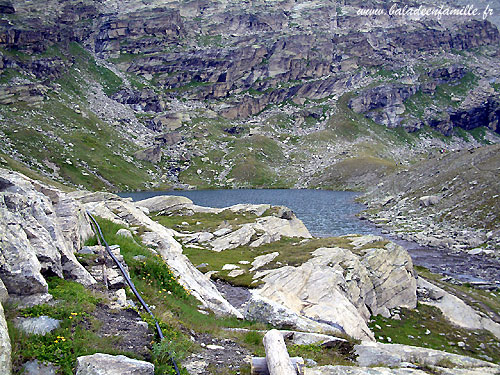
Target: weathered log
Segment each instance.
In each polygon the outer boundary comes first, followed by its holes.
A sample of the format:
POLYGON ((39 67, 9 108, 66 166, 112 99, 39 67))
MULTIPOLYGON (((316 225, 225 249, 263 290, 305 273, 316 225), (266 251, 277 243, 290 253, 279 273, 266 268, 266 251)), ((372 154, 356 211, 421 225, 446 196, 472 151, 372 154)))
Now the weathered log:
MULTIPOLYGON (((253 357, 251 360, 251 375, 270 375, 269 370, 267 366, 267 362, 265 357, 253 357)), ((290 359, 295 369, 297 375, 304 375, 304 368, 305 366, 303 357, 292 357, 290 359)))
POLYGON ((291 362, 282 334, 278 330, 272 329, 264 336, 263 341, 265 349, 267 365, 270 375, 296 375, 296 372, 291 362))

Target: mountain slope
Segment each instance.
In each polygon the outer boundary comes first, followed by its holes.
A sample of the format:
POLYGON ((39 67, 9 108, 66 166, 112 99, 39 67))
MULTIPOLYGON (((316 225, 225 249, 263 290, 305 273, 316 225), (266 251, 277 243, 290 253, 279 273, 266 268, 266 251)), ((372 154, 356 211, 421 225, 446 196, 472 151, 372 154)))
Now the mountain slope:
POLYGON ((411 20, 389 16, 366 17, 355 14, 359 7, 385 7, 384 2, 291 1, 238 3, 185 1, 171 2, 53 0, 47 3, 14 1, 4 8, 0 25, 1 70, 0 105, 2 143, 0 153, 61 182, 97 189, 120 190, 178 187, 322 187, 342 189, 362 189, 432 149, 474 147, 498 141, 499 98, 499 34, 496 27, 487 21, 458 18, 411 20))

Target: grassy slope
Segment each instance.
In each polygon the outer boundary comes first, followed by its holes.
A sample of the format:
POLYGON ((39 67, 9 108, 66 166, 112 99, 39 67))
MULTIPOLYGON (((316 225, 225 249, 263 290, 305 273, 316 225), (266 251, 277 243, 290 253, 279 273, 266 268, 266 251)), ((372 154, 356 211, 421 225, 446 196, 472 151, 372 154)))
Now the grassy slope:
POLYGON ((109 70, 96 64, 91 55, 76 43, 72 43, 67 52, 55 47, 49 52, 66 60, 73 58, 74 63, 55 83, 60 85, 60 89, 49 90, 44 101, 38 105, 16 102, 10 105, 0 105, 0 113, 3 118, 0 128, 6 140, 11 146, 7 151, 16 163, 3 163, 12 168, 25 170, 24 165, 58 181, 90 189, 124 190, 143 189, 151 178, 148 171, 153 169, 152 164, 133 159, 133 153, 137 150, 137 146, 125 139, 115 127, 99 118, 87 108, 86 92, 90 89, 90 81, 100 84, 107 95, 117 91, 121 85, 121 79, 109 70))

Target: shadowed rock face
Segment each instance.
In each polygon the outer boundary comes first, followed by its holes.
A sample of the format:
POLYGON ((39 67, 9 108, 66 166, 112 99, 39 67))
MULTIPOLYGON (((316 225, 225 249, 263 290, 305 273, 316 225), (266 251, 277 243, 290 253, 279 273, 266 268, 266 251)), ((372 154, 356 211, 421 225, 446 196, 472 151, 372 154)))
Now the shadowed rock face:
POLYGON ((0 268, 0 276, 10 295, 22 298, 38 294, 46 294, 48 290, 44 275, 54 275, 75 280, 88 286, 96 282, 93 278, 76 259, 74 252, 80 248, 83 241, 90 237, 91 233, 90 227, 82 210, 73 200, 60 191, 40 184, 17 173, 7 171, 2 169, 0 173, 5 188, 0 192, 0 227, 3 234, 1 241, 0 256, 2 260, 0 268))

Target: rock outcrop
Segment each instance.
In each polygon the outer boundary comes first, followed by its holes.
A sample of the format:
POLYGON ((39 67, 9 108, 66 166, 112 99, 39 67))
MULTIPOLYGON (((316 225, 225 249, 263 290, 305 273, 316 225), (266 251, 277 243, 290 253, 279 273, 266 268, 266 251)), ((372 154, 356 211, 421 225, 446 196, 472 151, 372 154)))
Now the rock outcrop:
POLYGON ((373 340, 374 336, 366 324, 371 315, 381 314, 387 316, 390 309, 400 306, 411 308, 416 307, 416 281, 411 259, 406 251, 400 246, 390 243, 381 248, 376 248, 361 250, 358 255, 344 248, 321 248, 312 252, 312 259, 297 267, 284 267, 269 271, 262 277, 263 287, 258 290, 258 294, 284 306, 298 314, 314 320, 339 326, 351 336, 365 340, 373 340))
POLYGON ((80 357, 77 358, 76 375, 154 375, 154 365, 148 362, 132 359, 122 355, 114 356, 106 354, 97 353, 92 355, 80 357))
POLYGON ((303 223, 293 215, 293 218, 287 219, 283 219, 272 216, 268 216, 257 219, 255 223, 244 224, 238 229, 234 231, 217 238, 210 243, 214 251, 219 252, 228 249, 232 249, 241 246, 248 245, 251 247, 257 247, 264 244, 277 241, 282 237, 289 237, 310 238, 312 237, 303 223))
POLYGON ((343 328, 338 325, 309 318, 300 314, 300 313, 289 308, 282 304, 261 296, 257 291, 253 291, 251 297, 242 307, 244 317, 248 320, 256 321, 270 324, 276 327, 291 327, 297 330, 306 332, 327 333, 335 334, 344 333, 343 328))
POLYGON ((367 343, 355 346, 356 354, 358 355, 357 362, 360 366, 371 366, 382 365, 392 367, 398 367, 408 363, 430 366, 437 366, 458 368, 465 369, 492 369, 496 371, 500 370, 500 366, 478 359, 437 350, 397 344, 367 343))
POLYGON ((152 246, 163 259, 184 287, 191 291, 192 295, 199 299, 204 306, 218 314, 228 314, 241 317, 241 313, 228 303, 217 290, 213 284, 197 269, 191 263, 186 256, 182 254, 182 247, 173 237, 176 232, 163 226, 152 220, 137 206, 133 203, 115 196, 110 199, 104 199, 100 193, 77 192, 73 194, 76 199, 82 202, 89 211, 96 215, 126 226, 140 226, 149 229, 142 236, 143 243, 152 246))
POLYGON ((182 247, 173 237, 176 232, 164 227, 150 219, 143 211, 148 209, 138 207, 129 201, 111 194, 101 193, 76 192, 66 193, 30 179, 18 173, 0 170, 0 228, 4 234, 0 240, 0 254, 2 261, 0 265, 0 276, 11 298, 26 305, 46 302, 51 298, 48 294, 48 288, 44 275, 54 275, 75 280, 87 286, 95 283, 95 279, 77 260, 74 253, 80 249, 83 241, 91 235, 91 228, 84 212, 89 210, 99 216, 107 218, 126 226, 143 226, 151 231, 144 234, 143 238, 145 243, 153 245, 185 287, 207 307, 220 314, 230 314, 241 317, 240 313, 223 298, 212 283, 197 270, 182 253, 182 247))
POLYGON ((0 276, 9 292, 11 298, 23 297, 46 294, 48 289, 44 277, 45 273, 75 280, 87 286, 96 282, 77 260, 74 254, 91 234, 90 226, 84 215, 82 207, 78 205, 62 191, 41 184, 18 173, 0 170, 0 226, 5 234, 1 240, 0 254, 3 260, 0 269, 0 276))
POLYGON ((399 115, 403 114, 405 110, 404 102, 418 91, 418 87, 414 86, 394 85, 383 85, 363 91, 360 95, 354 98, 349 101, 349 107, 358 113, 363 113, 378 123, 385 125, 390 128, 399 127, 402 119, 399 115))
POLYGON ((146 208, 150 212, 157 212, 162 211, 167 212, 174 211, 178 209, 183 208, 193 203, 190 199, 185 197, 179 196, 171 196, 159 195, 161 196, 156 196, 136 202, 137 206, 146 208))
POLYGON ((486 316, 477 312, 463 301, 457 297, 449 293, 419 276, 417 283, 420 302, 426 304, 439 308, 447 319, 458 326, 473 330, 488 330, 500 340, 500 324, 495 322, 486 316))

